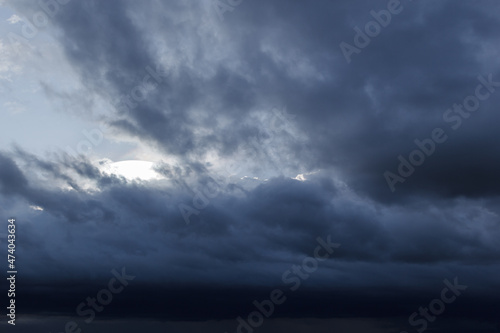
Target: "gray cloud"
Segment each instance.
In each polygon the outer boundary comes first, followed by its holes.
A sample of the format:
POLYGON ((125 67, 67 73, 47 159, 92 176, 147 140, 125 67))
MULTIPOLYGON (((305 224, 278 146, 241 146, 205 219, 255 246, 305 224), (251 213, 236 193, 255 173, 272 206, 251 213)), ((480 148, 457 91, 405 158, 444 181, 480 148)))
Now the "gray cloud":
MULTIPOLYGON (((498 114, 495 109, 500 97, 496 91, 455 131, 443 117, 447 110, 474 93, 480 75, 500 81, 496 49, 498 3, 491 1, 476 3, 401 1, 404 8, 348 65, 338 45, 343 41, 352 43, 356 30, 374 18, 368 13, 386 8, 387 1, 334 2, 245 1, 220 21, 210 1, 180 2, 88 1, 73 1, 62 7, 46 31, 54 36, 85 88, 75 96, 60 93, 48 82, 42 83, 46 97, 89 109, 80 116, 92 115, 95 97, 106 103, 103 118, 119 135, 144 145, 165 158, 155 169, 166 178, 158 181, 132 181, 102 172, 91 159, 54 153, 43 158, 24 147, 4 148, 0 156, 0 202, 15 208, 0 210, 2 216, 15 213, 21 221, 19 248, 25 267, 25 300, 64 289, 66 296, 53 297, 52 313, 69 313, 67 307, 93 288, 73 288, 73 284, 97 287, 113 267, 126 266, 138 279, 112 312, 171 319, 227 319, 246 312, 254 300, 281 284, 281 273, 311 253, 317 237, 330 237, 342 246, 278 315, 284 317, 407 316, 440 290, 442 279, 458 276, 471 287, 452 314, 477 318, 494 317, 489 308, 498 296, 499 180, 496 150, 498 114), (449 137, 392 193, 383 176, 386 170, 397 172, 399 154, 406 158, 417 147, 413 140, 429 138, 437 126, 449 137), (193 199, 221 169, 227 169, 216 195, 186 225, 178 204, 194 206, 193 199), (151 305, 146 309, 137 306, 145 294, 151 305), (58 286, 50 283, 57 274, 58 286)), ((40 9, 31 1, 16 1, 9 4, 28 17, 40 9)), ((39 313, 42 303, 34 303, 30 313, 39 313)))

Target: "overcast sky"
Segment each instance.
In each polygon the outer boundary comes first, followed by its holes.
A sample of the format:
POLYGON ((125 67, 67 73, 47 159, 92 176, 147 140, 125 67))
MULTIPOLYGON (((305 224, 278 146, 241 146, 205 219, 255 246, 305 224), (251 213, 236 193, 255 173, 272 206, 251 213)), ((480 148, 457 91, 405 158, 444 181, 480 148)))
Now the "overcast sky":
MULTIPOLYGON (((66 322, 74 320, 84 332, 135 332, 139 330, 183 332, 237 332, 240 321, 257 309, 253 302, 269 300, 273 290, 280 289, 286 299, 259 327, 249 327, 256 332, 422 332, 424 319, 417 325, 408 318, 441 296, 448 283, 465 286, 437 317, 424 325, 429 332, 498 332, 500 259, 500 161, 499 148, 500 59, 499 55, 500 5, 497 1, 407 0, 306 1, 292 0, 41 0, 0 0, 0 246, 6 250, 7 218, 16 217, 19 332, 64 332, 66 322), (124 269, 131 278, 90 324, 77 311, 78 305, 104 288, 124 269), (312 259, 319 251, 325 260, 312 259)), ((2 313, 1 327, 13 331, 2 313)))

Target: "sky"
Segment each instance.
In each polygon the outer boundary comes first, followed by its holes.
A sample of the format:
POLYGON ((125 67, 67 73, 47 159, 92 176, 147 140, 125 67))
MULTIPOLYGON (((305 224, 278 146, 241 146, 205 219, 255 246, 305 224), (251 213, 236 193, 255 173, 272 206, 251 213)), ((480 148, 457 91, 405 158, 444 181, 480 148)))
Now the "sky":
POLYGON ((4 332, 140 332, 309 332, 499 332, 500 291, 500 162, 499 147, 500 60, 498 53, 500 4, 496 1, 408 0, 271 0, 144 0, 0 0, 0 247, 7 256, 8 219, 16 219, 16 328, 7 321, 9 280, 1 279, 0 326, 4 332))

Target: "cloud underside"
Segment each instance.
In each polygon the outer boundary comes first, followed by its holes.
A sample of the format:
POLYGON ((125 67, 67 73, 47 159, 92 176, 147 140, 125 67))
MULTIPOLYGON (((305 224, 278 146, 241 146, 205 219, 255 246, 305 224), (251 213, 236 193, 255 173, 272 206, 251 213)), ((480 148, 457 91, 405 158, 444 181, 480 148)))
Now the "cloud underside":
MULTIPOLYGON (((475 5, 442 0, 431 3, 402 1, 403 10, 347 64, 338 43, 344 41, 354 45, 355 27, 374 19, 368 12, 385 8, 387 1, 359 1, 351 5, 329 1, 308 2, 245 1, 220 20, 209 0, 190 3, 153 1, 147 6, 135 1, 73 1, 61 7, 50 23, 57 40, 88 94, 109 102, 105 117, 98 118, 115 133, 131 138, 166 156, 155 168, 165 179, 150 182, 132 181, 102 172, 90 159, 58 153, 43 158, 21 146, 0 152, 0 213, 18 215, 19 255, 27 282, 20 296, 34 299, 64 288, 68 294, 65 301, 54 299, 53 313, 64 313, 65 304, 72 304, 108 280, 112 268, 124 267, 137 277, 114 310, 146 315, 135 304, 146 294, 154 316, 175 319, 194 309, 185 319, 233 318, 274 288, 290 289, 281 275, 315 251, 318 237, 329 237, 342 246, 308 278, 285 306, 280 316, 330 316, 405 315, 439 295, 443 280, 457 277, 469 286, 470 298, 457 307, 455 314, 474 317, 493 315, 485 310, 498 294, 500 160, 497 153, 500 93, 494 92, 455 129, 442 115, 476 91, 479 75, 500 80, 495 40, 499 26, 497 2, 487 0, 475 5), (391 192, 383 172, 398 173, 399 155, 407 160, 419 141, 431 138, 434 128, 443 128, 449 139, 435 145, 435 151, 391 192), (137 92, 140 84, 142 97, 127 103, 123 99, 137 92), (218 307, 202 299, 219 299, 218 307), (474 310, 473 300, 485 307, 474 310), (87 284, 93 288, 71 288, 87 284), (342 303, 330 304, 337 297, 342 303)), ((10 4, 28 18, 39 9, 29 1, 17 1, 10 4)), ((43 305, 34 302, 33 313, 43 305)), ((48 95, 51 83, 44 83, 48 95)))

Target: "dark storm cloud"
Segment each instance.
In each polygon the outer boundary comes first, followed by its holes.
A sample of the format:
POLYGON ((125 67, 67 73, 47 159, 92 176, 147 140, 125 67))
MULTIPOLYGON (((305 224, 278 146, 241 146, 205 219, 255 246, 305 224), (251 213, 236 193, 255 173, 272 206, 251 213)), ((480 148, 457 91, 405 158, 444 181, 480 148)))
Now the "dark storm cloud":
POLYGON ((494 39, 499 23, 487 10, 496 3, 488 1, 475 5, 445 1, 434 3, 402 1, 403 9, 380 34, 347 65, 339 47, 341 40, 353 44, 354 26, 363 27, 372 18, 367 13, 387 8, 387 1, 358 1, 348 6, 330 1, 320 1, 312 5, 275 1, 271 3, 262 1, 242 5, 223 22, 217 21, 212 8, 201 3, 180 5, 155 2, 146 7, 123 1, 79 1, 63 7, 55 20, 63 35, 62 41, 69 58, 80 71, 90 90, 105 89, 113 99, 129 94, 147 73, 146 68, 161 67, 163 81, 134 107, 122 107, 113 124, 125 131, 154 143, 171 153, 195 158, 212 149, 225 156, 259 134, 256 124, 248 121, 251 111, 264 105, 268 108, 275 102, 288 106, 308 139, 307 143, 285 142, 282 146, 292 145, 291 154, 309 169, 334 168, 345 178, 350 186, 379 200, 399 200, 401 196, 432 192, 444 196, 497 196, 499 161, 493 156, 489 143, 495 141, 497 133, 492 125, 499 116, 495 109, 499 96, 493 95, 469 121, 458 131, 404 184, 398 184, 399 195, 391 194, 382 173, 388 170, 396 172, 399 154, 406 156, 415 148, 413 140, 427 138, 434 127, 450 127, 442 119, 443 113, 455 103, 460 102, 474 90, 477 75, 491 74, 500 81, 500 74, 495 63, 483 52, 494 39), (165 69, 159 57, 162 51, 171 56, 175 65, 165 69), (462 174, 468 174, 468 181, 463 181, 462 174), (198 127, 208 131, 200 135, 198 127), (137 21, 147 16, 147 22, 137 21))
MULTIPOLYGON (((352 314, 364 315, 405 314, 440 290, 439 281, 457 276, 474 289, 469 294, 482 304, 489 304, 491 295, 495 293, 494 265, 500 254, 497 241, 500 232, 495 214, 468 202, 445 202, 394 209, 365 201, 324 175, 318 175, 305 182, 282 178, 270 180, 235 196, 227 184, 204 211, 186 226, 177 205, 180 200, 187 202, 192 198, 192 189, 201 185, 197 179, 185 186, 177 186, 174 179, 168 180, 173 186, 158 188, 147 183, 129 182, 124 179, 106 183, 99 191, 82 190, 88 181, 101 185, 106 176, 84 159, 60 161, 41 160, 25 152, 18 152, 16 162, 4 154, 0 184, 7 189, 11 178, 22 179, 25 185, 18 193, 27 204, 45 208, 42 212, 22 214, 18 232, 24 236, 17 242, 26 268, 20 299, 32 299, 29 313, 42 305, 36 299, 53 304, 47 311, 55 313, 71 313, 87 294, 99 289, 99 281, 105 281, 111 269, 126 266, 127 272, 138 277, 114 308, 107 311, 107 315, 129 313, 134 315, 178 319, 230 318, 250 311, 253 299, 264 299, 274 287, 291 288, 282 279, 283 272, 313 252, 318 236, 343 245, 329 259, 277 314, 282 316, 311 315, 322 316, 352 314), (58 184, 58 180, 79 185, 68 191, 46 183, 58 184), (26 163, 30 164, 31 176, 27 176, 20 169, 26 163), (331 298, 341 299, 342 307, 331 306, 331 298), (477 274, 465 269, 463 265, 473 265, 477 274), (425 293, 417 293, 412 289, 417 284, 425 293), (148 309, 140 305, 143 299, 148 299, 148 309), (387 303, 382 307, 378 304, 380 297, 387 303), (43 171, 59 169, 51 175, 43 171), (57 286, 52 283, 57 271, 57 286), (406 303, 395 310, 396 304, 406 303), (218 298, 217 307, 211 303, 218 298), (389 296, 398 291, 400 296, 389 296)), ((477 313, 465 302, 456 311, 475 318, 477 313)))
MULTIPOLYGON (((495 110, 500 94, 494 93, 456 131, 442 118, 447 109, 475 92, 478 74, 500 80, 494 45, 499 22, 489 8, 499 9, 494 0, 473 4, 448 1, 401 1, 405 9, 347 65, 338 44, 343 41, 353 44, 354 26, 362 27, 372 18, 368 12, 386 8, 387 1, 317 1, 313 3, 294 1, 245 1, 220 22, 208 2, 178 2, 84 1, 73 0, 52 20, 69 61, 77 70, 89 93, 101 95, 112 105, 108 120, 112 126, 162 151, 180 157, 183 165, 158 164, 157 171, 168 178, 157 183, 135 182, 104 174, 88 160, 54 155, 51 159, 41 159, 20 149, 0 154, 0 189, 4 197, 13 196, 19 206, 39 205, 44 211, 19 210, 22 221, 20 247, 26 269, 22 297, 34 299, 32 312, 38 312, 48 296, 54 306, 46 311, 66 313, 108 279, 110 269, 124 266, 137 278, 110 313, 183 319, 229 318, 249 313, 254 299, 267 297, 271 288, 283 286, 282 273, 313 252, 317 237, 328 237, 342 246, 280 311, 279 316, 408 315, 440 293, 442 280, 456 276, 470 287, 453 314, 475 317, 494 317, 488 308, 498 296, 499 221, 498 216, 499 160, 496 154, 498 114, 495 110), (203 159, 210 149, 218 156, 235 157, 251 139, 264 146, 248 164, 271 165, 278 170, 293 169, 296 174, 256 181, 254 186, 246 186, 243 181, 223 183, 217 195, 187 225, 179 209, 179 203, 191 205, 198 189, 206 185, 211 166, 203 159), (382 174, 387 170, 397 171, 399 154, 407 157, 416 147, 412 140, 428 138, 435 127, 446 129, 449 138, 392 194, 382 174), (268 130, 269 120, 258 112, 272 109, 276 105, 285 105, 297 128, 278 133, 268 130), (148 74, 150 78, 143 100, 125 103, 148 74), (278 151, 270 151, 274 159, 269 163, 265 144, 271 136, 279 139, 278 151), (288 177, 319 170, 302 182, 288 177), (91 287, 73 290, 74 284, 91 287), (54 274, 61 283, 53 285, 54 274)), ((25 12, 36 10, 26 1, 13 4, 25 12)))
POLYGON ((4 195, 21 192, 25 192, 24 191, 27 185, 27 181, 22 172, 12 160, 8 157, 0 153, 0 169, 1 189, 4 195))

